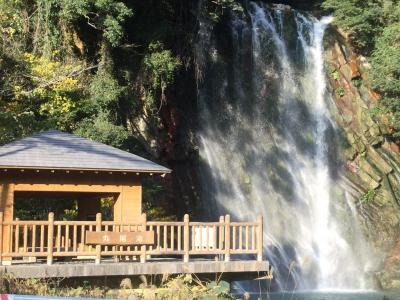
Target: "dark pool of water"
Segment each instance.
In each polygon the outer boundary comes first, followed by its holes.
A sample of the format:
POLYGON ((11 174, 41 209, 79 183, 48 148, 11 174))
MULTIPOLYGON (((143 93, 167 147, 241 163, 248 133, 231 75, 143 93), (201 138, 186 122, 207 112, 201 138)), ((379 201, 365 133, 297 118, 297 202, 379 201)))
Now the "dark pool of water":
POLYGON ((392 292, 370 292, 366 291, 358 292, 333 292, 301 292, 269 293, 265 293, 261 294, 253 293, 250 294, 250 299, 253 300, 313 300, 395 300, 400 299, 400 292, 396 293, 392 292))

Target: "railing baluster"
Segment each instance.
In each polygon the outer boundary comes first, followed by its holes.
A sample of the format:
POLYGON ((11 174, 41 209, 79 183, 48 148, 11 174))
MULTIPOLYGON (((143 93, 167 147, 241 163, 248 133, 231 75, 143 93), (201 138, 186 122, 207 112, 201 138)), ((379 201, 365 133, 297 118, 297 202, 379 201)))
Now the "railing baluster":
POLYGON ((181 236, 182 232, 181 234, 182 227, 183 226, 179 225, 177 227, 178 232, 176 233, 178 234, 177 241, 177 245, 178 251, 181 251, 181 236))
POLYGON ((210 226, 206 225, 206 250, 209 251, 209 227, 210 226))
POLYGON ((73 247, 73 252, 76 252, 77 250, 77 226, 75 223, 73 226, 73 243, 72 241, 73 245, 72 245, 73 247))
POLYGON ((250 226, 246 225, 245 230, 245 246, 246 248, 244 249, 249 250, 249 227, 250 226))
POLYGON ((236 250, 236 226, 234 225, 233 224, 232 229, 233 229, 232 238, 233 245, 232 248, 234 250, 236 250))
POLYGON ((161 247, 160 242, 160 232, 161 234, 160 229, 160 225, 157 225, 157 250, 160 250, 161 247))
POLYGON ((243 246, 243 227, 241 226, 237 227, 239 228, 239 250, 242 250, 243 249, 242 244, 243 246))
POLYGON ((87 226, 83 225, 82 225, 80 226, 81 230, 81 234, 80 247, 82 252, 84 252, 86 250, 85 247, 85 227, 87 226))
POLYGON ((175 241, 174 238, 175 226, 173 225, 169 226, 171 227, 171 235, 170 239, 171 239, 170 243, 171 247, 171 251, 174 251, 174 245, 175 241))
POLYGON ((25 224, 23 228, 23 252, 24 254, 27 253, 28 236, 28 226, 25 224))
POLYGON ((56 246, 56 251, 59 252, 60 252, 61 242, 61 225, 57 225, 57 231, 56 246))
MULTIPOLYGON (((19 226, 17 223, 15 233, 15 252, 18 253, 19 253, 19 226)), ((17 221, 19 221, 18 217, 16 220, 17 221)))
MULTIPOLYGON (((128 232, 131 232, 131 227, 133 226, 129 225, 126 227, 128 228, 128 232)), ((129 246, 127 246, 127 251, 130 251, 131 249, 131 247, 129 246)), ((134 248, 135 252, 137 249, 137 248, 135 245, 134 248)))
MULTIPOLYGON (((112 225, 112 231, 115 232, 116 232, 116 225, 114 225, 116 224, 112 225)), ((114 251, 115 252, 117 248, 115 247, 117 246, 113 246, 111 247, 112 251, 114 251)), ((118 259, 117 257, 116 259, 118 259)))
POLYGON ((65 245, 66 243, 65 248, 66 248, 65 251, 68 252, 69 250, 70 245, 69 230, 69 225, 66 225, 65 228, 65 242, 66 240, 65 245))
POLYGON ((213 240, 212 249, 215 250, 217 249, 217 226, 215 225, 213 225, 213 231, 212 229, 213 235, 213 240))
POLYGON ((222 216, 220 216, 219 225, 219 250, 223 250, 224 240, 224 217, 222 216))
POLYGON ((168 235, 167 226, 165 225, 164 224, 163 231, 164 236, 163 241, 164 239, 163 244, 163 248, 166 252, 168 248, 167 235, 168 235))
POLYGON ((251 235, 252 246, 252 250, 256 250, 255 232, 255 227, 257 226, 253 225, 251 227, 251 233, 252 237, 251 235))
POLYGON ((35 253, 36 251, 36 227, 35 223, 32 227, 32 252, 35 253))
POLYGON ((201 225, 198 226, 199 240, 199 250, 202 251, 203 249, 203 226, 201 225))
POLYGON ((9 225, 9 242, 10 240, 9 247, 9 253, 12 253, 13 251, 13 242, 14 238, 13 235, 15 231, 14 230, 14 225, 9 225))
MULTIPOLYGON (((153 225, 150 225, 149 230, 152 231, 153 231, 153 225)), ((151 244, 149 248, 151 250, 153 250, 153 246, 151 244)))
POLYGON ((42 224, 40 228, 40 252, 44 252, 44 246, 45 230, 45 226, 42 224))
POLYGON ((195 245, 195 225, 192 225, 191 228, 192 228, 191 233, 192 237, 191 238, 191 244, 192 244, 191 248, 194 252, 196 250, 195 245))
MULTIPOLYGON (((88 247, 88 251, 91 252, 93 251, 93 249, 92 245, 89 245, 88 247)), ((89 225, 89 231, 92 232, 93 230, 93 225, 89 225)))
MULTIPOLYGON (((109 231, 109 225, 105 225, 104 228, 105 231, 109 231)), ((109 251, 109 247, 107 246, 105 246, 104 249, 105 252, 108 252, 109 251)))

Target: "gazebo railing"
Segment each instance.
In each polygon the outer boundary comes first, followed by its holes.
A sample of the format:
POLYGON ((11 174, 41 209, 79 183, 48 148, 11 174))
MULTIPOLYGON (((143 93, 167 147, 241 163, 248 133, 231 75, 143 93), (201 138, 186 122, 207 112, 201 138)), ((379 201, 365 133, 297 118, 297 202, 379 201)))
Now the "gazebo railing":
POLYGON ((229 214, 220 218, 218 222, 191 222, 186 214, 182 222, 160 221, 147 221, 144 213, 137 222, 126 222, 102 221, 101 213, 96 215, 96 221, 55 221, 53 212, 49 214, 48 220, 42 221, 25 221, 21 220, 5 221, 0 211, 0 259, 4 265, 16 260, 30 260, 43 259, 47 260, 47 264, 52 264, 54 260, 69 258, 80 259, 92 259, 99 264, 103 258, 108 257, 124 260, 131 260, 136 259, 142 263, 154 257, 182 257, 184 262, 188 262, 190 257, 202 255, 207 256, 215 256, 221 260, 229 261, 232 255, 255 256, 258 261, 262 260, 263 244, 263 221, 260 215, 255 222, 231 222, 229 214), (140 234, 148 231, 154 240, 150 243, 123 244, 124 240, 131 232, 140 234), (104 240, 97 243, 88 241, 92 231, 98 233, 104 240), (122 244, 113 244, 101 243, 109 240, 110 236, 116 236, 122 240, 122 244))

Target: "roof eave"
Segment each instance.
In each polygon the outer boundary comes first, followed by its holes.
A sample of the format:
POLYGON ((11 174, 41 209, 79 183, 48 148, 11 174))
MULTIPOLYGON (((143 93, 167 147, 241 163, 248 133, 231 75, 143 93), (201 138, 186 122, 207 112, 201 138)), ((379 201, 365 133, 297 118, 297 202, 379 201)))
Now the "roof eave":
POLYGON ((79 171, 88 171, 109 172, 119 172, 140 173, 147 173, 168 174, 172 172, 172 170, 171 169, 165 168, 165 170, 155 169, 154 170, 148 169, 125 169, 91 168, 69 168, 59 167, 37 166, 14 166, 0 165, 0 169, 14 169, 45 170, 58 170, 79 171))

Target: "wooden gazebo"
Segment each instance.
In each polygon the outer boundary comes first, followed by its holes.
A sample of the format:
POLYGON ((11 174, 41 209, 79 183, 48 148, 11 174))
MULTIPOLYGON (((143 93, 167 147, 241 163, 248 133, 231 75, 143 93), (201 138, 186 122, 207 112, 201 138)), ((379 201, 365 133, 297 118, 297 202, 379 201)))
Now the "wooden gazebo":
POLYGON ((13 220, 14 202, 15 196, 20 194, 26 197, 38 195, 48 195, 60 193, 74 193, 79 202, 78 207, 80 220, 94 220, 96 214, 100 212, 100 199, 108 194, 116 198, 113 211, 114 221, 136 221, 142 212, 142 190, 141 179, 145 176, 170 173, 170 170, 141 157, 112 147, 70 134, 58 131, 52 130, 13 142, 4 146, 0 147, 0 209, 3 213, 4 221, 13 220))
POLYGON ((256 272, 269 270, 269 264, 263 261, 263 222, 261 216, 251 222, 231 222, 229 215, 222 216, 215 222, 191 222, 187 214, 182 221, 148 221, 142 211, 142 179, 147 176, 165 176, 171 170, 136 155, 68 133, 53 130, 19 140, 0 147, 0 261, 3 266, 0 272, 9 272, 18 277, 55 277, 76 276, 80 272, 85 276, 143 274, 154 274, 192 272, 256 272), (21 199, 49 197, 57 201, 59 195, 73 195, 78 204, 78 220, 55 219, 51 210, 46 218, 26 220, 15 218, 14 205, 21 199), (104 220, 100 211, 100 200, 105 197, 113 199, 113 220, 104 220), (123 260, 124 264, 112 267, 89 267, 88 260, 96 261, 96 266, 106 262, 123 260), (244 261, 230 262, 231 255, 243 255, 248 258, 244 261), (201 261, 190 261, 189 256, 203 257, 201 261), (170 263, 160 262, 160 258, 168 259, 170 263), (151 264, 143 264, 154 259, 151 264))

